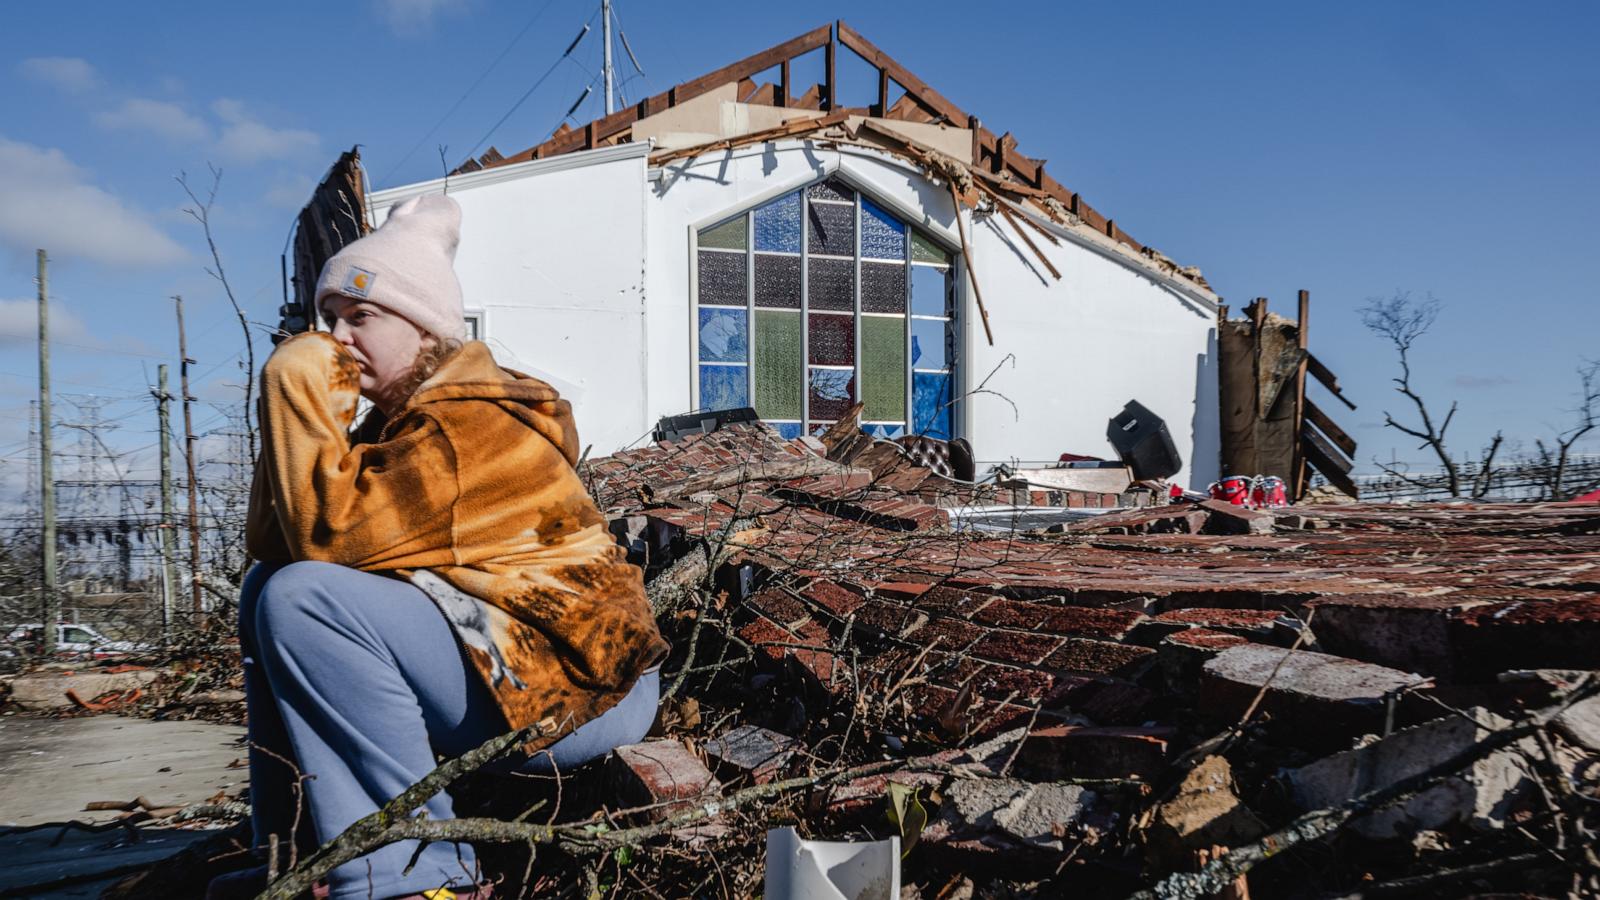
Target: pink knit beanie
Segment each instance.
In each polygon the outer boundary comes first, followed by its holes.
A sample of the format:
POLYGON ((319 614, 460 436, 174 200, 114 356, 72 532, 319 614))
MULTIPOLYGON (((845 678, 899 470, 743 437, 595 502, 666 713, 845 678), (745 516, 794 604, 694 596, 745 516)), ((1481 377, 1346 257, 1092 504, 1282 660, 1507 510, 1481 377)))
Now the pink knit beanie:
POLYGON ((315 296, 318 317, 322 316, 322 301, 330 295, 340 295, 377 304, 403 316, 426 331, 440 338, 465 339, 463 292, 452 265, 459 241, 461 209, 454 199, 442 194, 428 194, 394 205, 382 227, 344 247, 326 262, 318 281, 315 296))

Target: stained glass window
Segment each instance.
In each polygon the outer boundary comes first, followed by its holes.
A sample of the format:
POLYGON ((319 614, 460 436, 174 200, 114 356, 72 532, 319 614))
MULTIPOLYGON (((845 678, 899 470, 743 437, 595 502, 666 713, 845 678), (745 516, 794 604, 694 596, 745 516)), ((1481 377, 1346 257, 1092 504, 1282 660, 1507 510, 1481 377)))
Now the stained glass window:
POLYGON ((957 339, 953 284, 954 258, 950 251, 841 180, 829 178, 702 229, 698 234, 696 331, 698 403, 703 410, 752 405, 760 417, 788 439, 824 430, 858 402, 864 404, 862 427, 871 436, 891 439, 915 432, 946 439, 952 436, 957 339))

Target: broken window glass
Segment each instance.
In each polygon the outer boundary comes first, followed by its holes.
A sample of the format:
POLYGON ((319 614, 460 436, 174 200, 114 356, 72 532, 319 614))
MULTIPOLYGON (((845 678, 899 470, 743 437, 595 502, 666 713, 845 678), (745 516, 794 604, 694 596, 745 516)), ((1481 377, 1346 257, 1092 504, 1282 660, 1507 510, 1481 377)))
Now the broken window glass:
POLYGON ((914 264, 911 268, 911 302, 913 315, 944 317, 948 315, 949 270, 914 264))
POLYGON ((951 378, 948 372, 924 372, 918 371, 913 373, 913 413, 912 432, 947 441, 950 437, 950 398, 951 378))
POLYGON ((747 314, 745 309, 714 307, 702 307, 699 311, 699 349, 701 362, 746 362, 748 345, 746 319, 747 314))
POLYGON ((854 401, 855 387, 855 375, 852 369, 835 369, 811 368, 810 373, 810 416, 813 421, 836 420, 845 414, 854 401))

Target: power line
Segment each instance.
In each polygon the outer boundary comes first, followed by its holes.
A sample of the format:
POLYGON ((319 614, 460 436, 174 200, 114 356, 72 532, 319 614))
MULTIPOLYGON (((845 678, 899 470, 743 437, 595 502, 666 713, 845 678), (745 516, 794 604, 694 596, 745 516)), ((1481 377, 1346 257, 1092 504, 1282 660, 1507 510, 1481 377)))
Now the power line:
POLYGON ((549 9, 555 0, 549 0, 543 5, 474 81, 416 144, 383 176, 382 180, 385 184, 440 127, 483 82, 526 34, 537 20, 549 9))
POLYGON ((467 158, 471 159, 493 134, 548 78, 562 62, 570 58, 571 53, 576 48, 591 29, 592 16, 590 22, 585 24, 580 32, 562 54, 479 140, 467 154, 467 158))

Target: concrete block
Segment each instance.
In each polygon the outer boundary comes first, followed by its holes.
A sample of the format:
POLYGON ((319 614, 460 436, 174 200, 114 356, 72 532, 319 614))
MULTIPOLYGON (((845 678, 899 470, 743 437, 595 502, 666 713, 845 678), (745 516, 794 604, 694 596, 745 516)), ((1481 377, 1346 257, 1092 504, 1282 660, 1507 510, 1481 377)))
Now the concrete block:
POLYGON ((1352 736, 1382 731, 1389 698, 1404 690, 1423 685, 1427 680, 1416 674, 1313 652, 1247 644, 1228 648, 1203 665, 1199 697, 1199 711, 1218 723, 1236 721, 1265 686, 1260 712, 1268 717, 1276 738, 1297 745, 1327 750, 1347 747, 1352 736))
POLYGON ((706 743, 705 750, 717 771, 724 778, 743 776, 758 784, 770 782, 779 776, 793 756, 798 744, 796 740, 780 733, 753 725, 746 724, 737 727, 706 743))
POLYGON ((123 692, 147 687, 159 678, 159 671, 146 669, 111 673, 88 671, 68 673, 58 672, 41 672, 19 676, 12 681, 11 700, 23 709, 38 710, 65 708, 73 705, 65 694, 69 689, 86 702, 108 692, 123 692))
POLYGON ((1174 694, 1192 698, 1197 692, 1204 664, 1226 649, 1249 643, 1245 637, 1202 628, 1174 633, 1163 639, 1157 648, 1158 660, 1167 689, 1174 694))
POLYGON ((1220 500, 1206 500, 1197 505, 1209 514, 1201 530, 1202 534, 1221 535, 1270 534, 1274 531, 1276 517, 1270 513, 1239 506, 1220 500))
POLYGON ((652 806, 650 817, 659 820, 693 805, 695 801, 718 795, 721 785, 695 754, 679 741, 662 739, 624 746, 616 749, 608 763, 611 779, 618 803, 628 807, 652 806))
POLYGON ((938 818, 923 832, 924 842, 956 849, 991 852, 1022 851, 1061 852, 1071 840, 1071 833, 1080 827, 1104 825, 1106 816, 1097 808, 1100 797, 1093 791, 1075 785, 1036 784, 1014 779, 958 779, 946 790, 938 818))
MULTIPOLYGON (((1326 808, 1424 771, 1511 723, 1481 707, 1469 711, 1472 720, 1451 716, 1392 733, 1389 737, 1320 760, 1285 774, 1291 798, 1302 810, 1326 808)), ((1539 752, 1531 738, 1496 752, 1410 799, 1381 809, 1352 823, 1351 828, 1370 839, 1407 839, 1419 830, 1440 831, 1464 824, 1477 830, 1502 829, 1518 802, 1536 790, 1533 773, 1522 754, 1539 752)))

